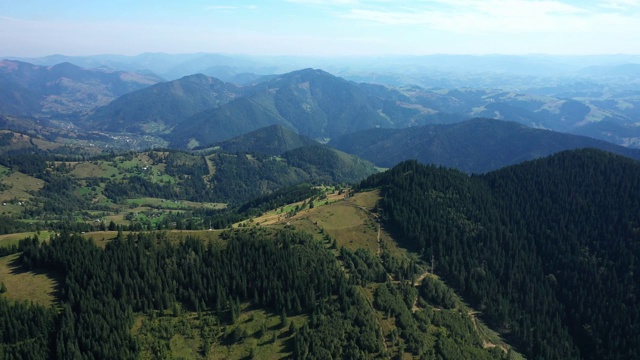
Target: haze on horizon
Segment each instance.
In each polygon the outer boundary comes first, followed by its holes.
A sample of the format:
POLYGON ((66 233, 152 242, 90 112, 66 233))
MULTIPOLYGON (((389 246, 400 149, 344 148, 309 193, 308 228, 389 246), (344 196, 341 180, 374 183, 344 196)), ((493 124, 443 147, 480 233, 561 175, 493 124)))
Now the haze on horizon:
POLYGON ((52 54, 77 55, 111 54, 134 55, 146 52, 184 53, 203 52, 260 55, 296 55, 319 56, 463 54, 554 54, 561 55, 640 54, 640 0, 433 0, 429 1, 387 0, 210 0, 190 0, 181 2, 161 0, 90 2, 78 0, 26 0, 22 1, 4 1, 0 8, 0 40, 2 56, 38 57, 52 54))

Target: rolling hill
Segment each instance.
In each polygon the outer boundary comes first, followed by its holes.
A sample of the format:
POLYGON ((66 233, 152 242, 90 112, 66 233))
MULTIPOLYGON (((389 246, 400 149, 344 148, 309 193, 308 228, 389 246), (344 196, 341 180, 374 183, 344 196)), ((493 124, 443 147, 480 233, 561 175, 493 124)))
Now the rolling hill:
POLYGON ((479 118, 455 124, 430 125, 401 129, 373 129, 345 135, 332 140, 328 145, 368 160, 381 167, 391 167, 404 160, 415 159, 424 164, 436 164, 454 168, 471 173, 482 173, 525 161, 546 156, 565 150, 580 148, 595 148, 623 155, 640 160, 640 150, 627 148, 591 138, 532 128, 517 123, 491 119, 483 119, 479 118))

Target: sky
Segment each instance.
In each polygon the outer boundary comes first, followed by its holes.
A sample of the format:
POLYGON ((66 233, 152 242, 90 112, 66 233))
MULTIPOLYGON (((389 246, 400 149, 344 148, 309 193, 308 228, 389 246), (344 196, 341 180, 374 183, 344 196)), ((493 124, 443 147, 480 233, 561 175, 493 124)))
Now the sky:
POLYGON ((600 54, 640 54, 640 0, 436 0, 432 1, 406 0, 171 0, 0 0, 0 55, 30 57, 60 54, 71 56, 105 54, 135 55, 146 52, 189 53, 197 52, 258 55, 355 56, 365 55, 492 54, 550 54, 573 55, 600 54))

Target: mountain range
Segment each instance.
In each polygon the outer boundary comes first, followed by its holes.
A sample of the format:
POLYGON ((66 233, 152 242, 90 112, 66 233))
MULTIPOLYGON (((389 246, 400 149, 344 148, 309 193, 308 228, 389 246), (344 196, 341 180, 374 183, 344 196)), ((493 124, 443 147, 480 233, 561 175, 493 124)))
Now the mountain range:
MULTIPOLYGON (((601 148, 606 144, 579 141, 522 139, 518 145, 529 144, 531 148, 505 155, 489 155, 490 160, 478 160, 455 153, 461 144, 469 144, 471 153, 482 146, 495 153, 500 147, 501 129, 489 127, 466 131, 480 131, 475 139, 466 141, 446 140, 457 145, 448 149, 442 134, 463 131, 465 126, 426 130, 425 126, 451 124, 478 117, 513 121, 529 127, 587 136, 629 147, 640 146, 640 128, 636 124, 640 109, 640 95, 632 91, 611 94, 609 90, 586 83, 566 83, 553 89, 537 88, 528 93, 495 89, 446 89, 426 88, 414 85, 394 86, 349 81, 318 69, 306 69, 259 78, 247 75, 252 81, 245 85, 237 85, 201 74, 191 75, 167 82, 147 74, 110 70, 103 68, 88 70, 67 63, 45 66, 5 60, 0 67, 0 80, 5 85, 0 92, 0 112, 13 118, 6 124, 9 129, 24 131, 35 121, 57 129, 51 132, 69 144, 75 139, 106 148, 110 139, 117 140, 114 144, 129 149, 139 146, 156 146, 186 149, 203 148, 273 125, 280 125, 300 135, 322 142, 333 140, 334 146, 366 156, 367 151, 379 153, 369 159, 384 167, 409 157, 449 164, 468 171, 482 171, 551 153, 547 148, 557 150, 567 148, 551 144, 570 144, 574 147, 593 146, 601 148), (378 151, 383 145, 368 144, 369 150, 350 134, 367 131, 365 138, 390 131, 387 136, 404 136, 395 143, 402 144, 413 138, 411 147, 394 151, 398 156, 378 151), (574 94, 572 99, 545 94, 562 92, 574 94), (452 151, 450 160, 444 161, 444 150, 452 151), (437 138, 426 136, 425 132, 440 133, 437 138), (461 164, 457 157, 475 164, 461 164), (418 155, 416 149, 432 152, 418 155), (72 129, 73 134, 62 134, 72 129)), ((544 133, 510 130, 511 137, 544 133)))
POLYGON ((0 109, 2 114, 57 117, 67 117, 71 114, 87 112, 97 106, 107 104, 124 94, 150 86, 163 80, 153 75, 111 70, 103 68, 91 69, 84 69, 67 62, 57 64, 53 66, 40 66, 16 61, 0 60, 0 109))
POLYGON ((248 95, 217 108, 201 112, 186 120, 172 135, 171 143, 179 147, 185 147, 189 141, 195 141, 200 144, 204 145, 223 140, 269 125, 278 124, 289 126, 303 135, 317 139, 329 138, 358 130, 374 127, 394 125, 386 117, 379 113, 380 106, 355 84, 329 74, 320 70, 306 69, 276 77, 266 82, 255 85, 248 95))
POLYGON ((489 79, 486 75, 499 74, 511 75, 511 84, 525 76, 536 76, 552 82, 554 78, 598 77, 604 75, 620 75, 615 69, 640 63, 640 58, 636 55, 555 56, 551 55, 451 55, 444 54, 419 56, 362 56, 340 57, 278 56, 257 56, 209 53, 176 54, 158 53, 143 53, 135 56, 113 55, 70 56, 58 54, 41 57, 24 58, 12 57, 10 59, 46 66, 51 66, 64 62, 70 62, 85 68, 105 67, 134 72, 152 72, 170 80, 197 73, 201 73, 228 81, 234 76, 251 73, 263 75, 288 72, 309 66, 323 68, 329 71, 351 79, 356 77, 365 78, 364 82, 372 82, 372 79, 386 80, 397 85, 416 83, 416 76, 429 77, 449 77, 449 81, 467 81, 466 86, 477 86, 472 81, 478 78, 470 75, 483 74, 489 79), (465 77, 457 76, 464 73, 465 77))
POLYGON ((527 126, 588 136, 627 146, 636 146, 640 138, 640 128, 635 125, 640 107, 640 97, 633 93, 620 94, 606 100, 558 98, 552 96, 487 89, 469 89, 431 90, 416 86, 393 87, 373 84, 351 82, 318 69, 306 69, 264 79, 253 84, 240 87, 201 76, 196 77, 202 82, 215 83, 218 88, 192 86, 193 77, 182 78, 167 85, 140 90, 95 110, 86 122, 104 130, 106 119, 129 119, 127 129, 142 134, 164 133, 163 137, 173 146, 181 148, 204 146, 270 125, 277 124, 288 126, 301 134, 318 140, 329 139, 356 131, 374 128, 403 128, 420 125, 456 122, 476 117, 494 118, 518 122, 527 126), (184 99, 217 99, 211 102, 197 101, 189 107, 190 112, 183 111, 184 99), (150 131, 144 123, 166 122, 168 126, 153 127, 150 131), (179 86, 185 93, 175 93, 171 86, 179 86), (150 104, 140 111, 135 104, 150 104))

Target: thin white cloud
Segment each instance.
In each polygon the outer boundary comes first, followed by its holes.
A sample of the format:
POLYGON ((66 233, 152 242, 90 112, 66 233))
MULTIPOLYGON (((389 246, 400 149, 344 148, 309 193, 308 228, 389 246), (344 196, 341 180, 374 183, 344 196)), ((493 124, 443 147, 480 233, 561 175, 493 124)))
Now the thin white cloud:
POLYGON ((54 16, 43 19, 1 17, 7 13, 0 14, 0 51, 8 55, 45 55, 53 53, 81 54, 110 53, 136 54, 144 51, 183 52, 215 52, 281 54, 382 54, 469 53, 552 53, 559 54, 640 53, 640 0, 518 0, 287 0, 282 8, 265 10, 264 16, 245 16, 255 9, 267 9, 246 3, 229 1, 201 3, 193 13, 186 16, 168 16, 159 21, 152 17, 143 17, 138 21, 130 21, 126 18, 111 18, 101 21, 63 21, 54 16))
MULTIPOLYGON (((353 8, 342 14, 344 18, 364 20, 389 25, 404 25, 413 26, 418 25, 433 29, 457 33, 474 33, 478 32, 501 33, 517 33, 588 32, 599 31, 608 33, 615 32, 640 32, 637 17, 630 13, 610 12, 598 12, 587 8, 556 1, 500 0, 475 1, 471 0, 453 0, 449 1, 437 0, 438 1, 423 2, 421 6, 408 9, 395 10, 390 8, 382 9, 353 8)), ((637 1, 625 0, 626 4, 637 1)))
POLYGON ((629 8, 640 7, 640 0, 608 0, 599 2, 598 6, 605 8, 616 10, 628 10, 629 8))

